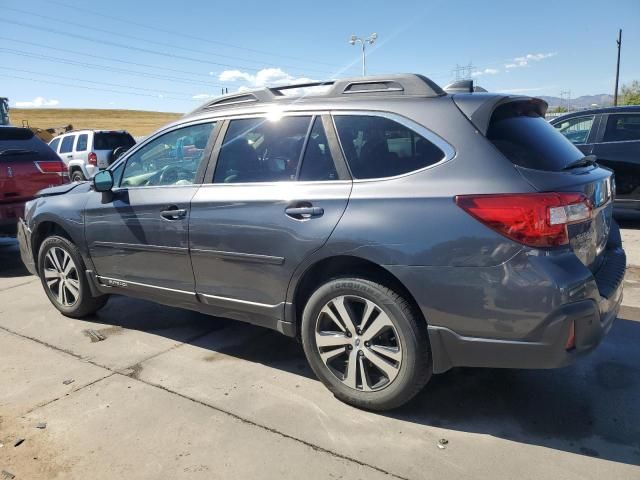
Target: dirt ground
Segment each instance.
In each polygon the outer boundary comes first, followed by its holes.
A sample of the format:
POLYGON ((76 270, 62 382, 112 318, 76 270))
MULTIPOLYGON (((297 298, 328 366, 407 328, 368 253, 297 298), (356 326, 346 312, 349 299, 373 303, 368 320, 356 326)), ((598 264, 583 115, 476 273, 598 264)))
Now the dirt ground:
POLYGON ((26 120, 30 126, 44 129, 52 127, 60 127, 70 124, 76 129, 123 129, 128 131, 134 136, 144 136, 151 133, 161 126, 181 117, 182 113, 159 112, 128 110, 89 109, 25 109, 11 108, 10 113, 11 124, 20 126, 26 120))

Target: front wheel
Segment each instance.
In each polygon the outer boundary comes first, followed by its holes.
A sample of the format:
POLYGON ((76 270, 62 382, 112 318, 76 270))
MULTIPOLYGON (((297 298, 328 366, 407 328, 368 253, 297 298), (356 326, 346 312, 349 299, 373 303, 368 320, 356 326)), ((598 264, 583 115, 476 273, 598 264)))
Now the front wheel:
POLYGON ((43 287, 52 304, 62 313, 67 316, 77 318, 92 314, 102 307, 108 299, 107 295, 92 297, 86 276, 83 260, 76 246, 65 238, 58 236, 52 236, 45 239, 40 247, 38 258, 38 270, 43 287))
POLYGON ((355 406, 371 410, 386 410, 398 407, 408 401, 421 390, 431 377, 432 369, 426 325, 407 300, 396 292, 379 283, 359 278, 343 278, 330 281, 317 289, 308 300, 303 313, 301 332, 305 354, 316 375, 338 399, 355 406))

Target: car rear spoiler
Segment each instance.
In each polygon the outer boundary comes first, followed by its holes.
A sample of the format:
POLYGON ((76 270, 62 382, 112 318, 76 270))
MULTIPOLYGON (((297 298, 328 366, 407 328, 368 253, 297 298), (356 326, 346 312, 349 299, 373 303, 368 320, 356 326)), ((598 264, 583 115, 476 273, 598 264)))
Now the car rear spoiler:
POLYGON ((543 100, 538 98, 525 96, 511 96, 502 94, 474 92, 475 93, 457 93, 452 96, 454 102, 459 109, 483 135, 486 135, 494 112, 499 107, 508 103, 523 103, 523 110, 534 112, 539 116, 544 117, 548 108, 548 104, 543 100))

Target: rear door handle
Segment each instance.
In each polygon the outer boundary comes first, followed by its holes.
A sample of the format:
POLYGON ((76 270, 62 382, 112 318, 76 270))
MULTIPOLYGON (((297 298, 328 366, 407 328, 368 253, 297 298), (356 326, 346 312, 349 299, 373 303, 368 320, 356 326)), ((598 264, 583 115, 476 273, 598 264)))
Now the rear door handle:
POLYGON ((320 207, 304 206, 306 207, 289 207, 285 209, 285 213, 289 216, 296 219, 302 219, 321 216, 324 214, 324 209, 320 207))
POLYGON ((170 220, 176 220, 181 219, 185 217, 187 213, 187 209, 181 209, 176 206, 170 206, 165 210, 161 211, 160 214, 163 218, 170 220))

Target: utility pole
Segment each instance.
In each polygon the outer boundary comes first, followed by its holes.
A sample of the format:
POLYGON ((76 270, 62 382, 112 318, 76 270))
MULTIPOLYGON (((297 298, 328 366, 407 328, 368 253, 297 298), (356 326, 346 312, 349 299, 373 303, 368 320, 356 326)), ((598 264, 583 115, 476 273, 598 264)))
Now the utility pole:
POLYGON ((620 59, 621 50, 622 36, 622 29, 619 29, 619 33, 618 38, 616 42, 617 44, 617 57, 616 78, 615 83, 614 102, 614 106, 618 106, 618 91, 619 81, 620 59))
POLYGON ((350 45, 355 45, 357 42, 361 43, 362 61, 362 75, 365 76, 366 74, 366 44, 372 45, 376 40, 378 36, 377 33, 372 33, 368 38, 364 39, 355 35, 352 35, 349 41, 350 45))

